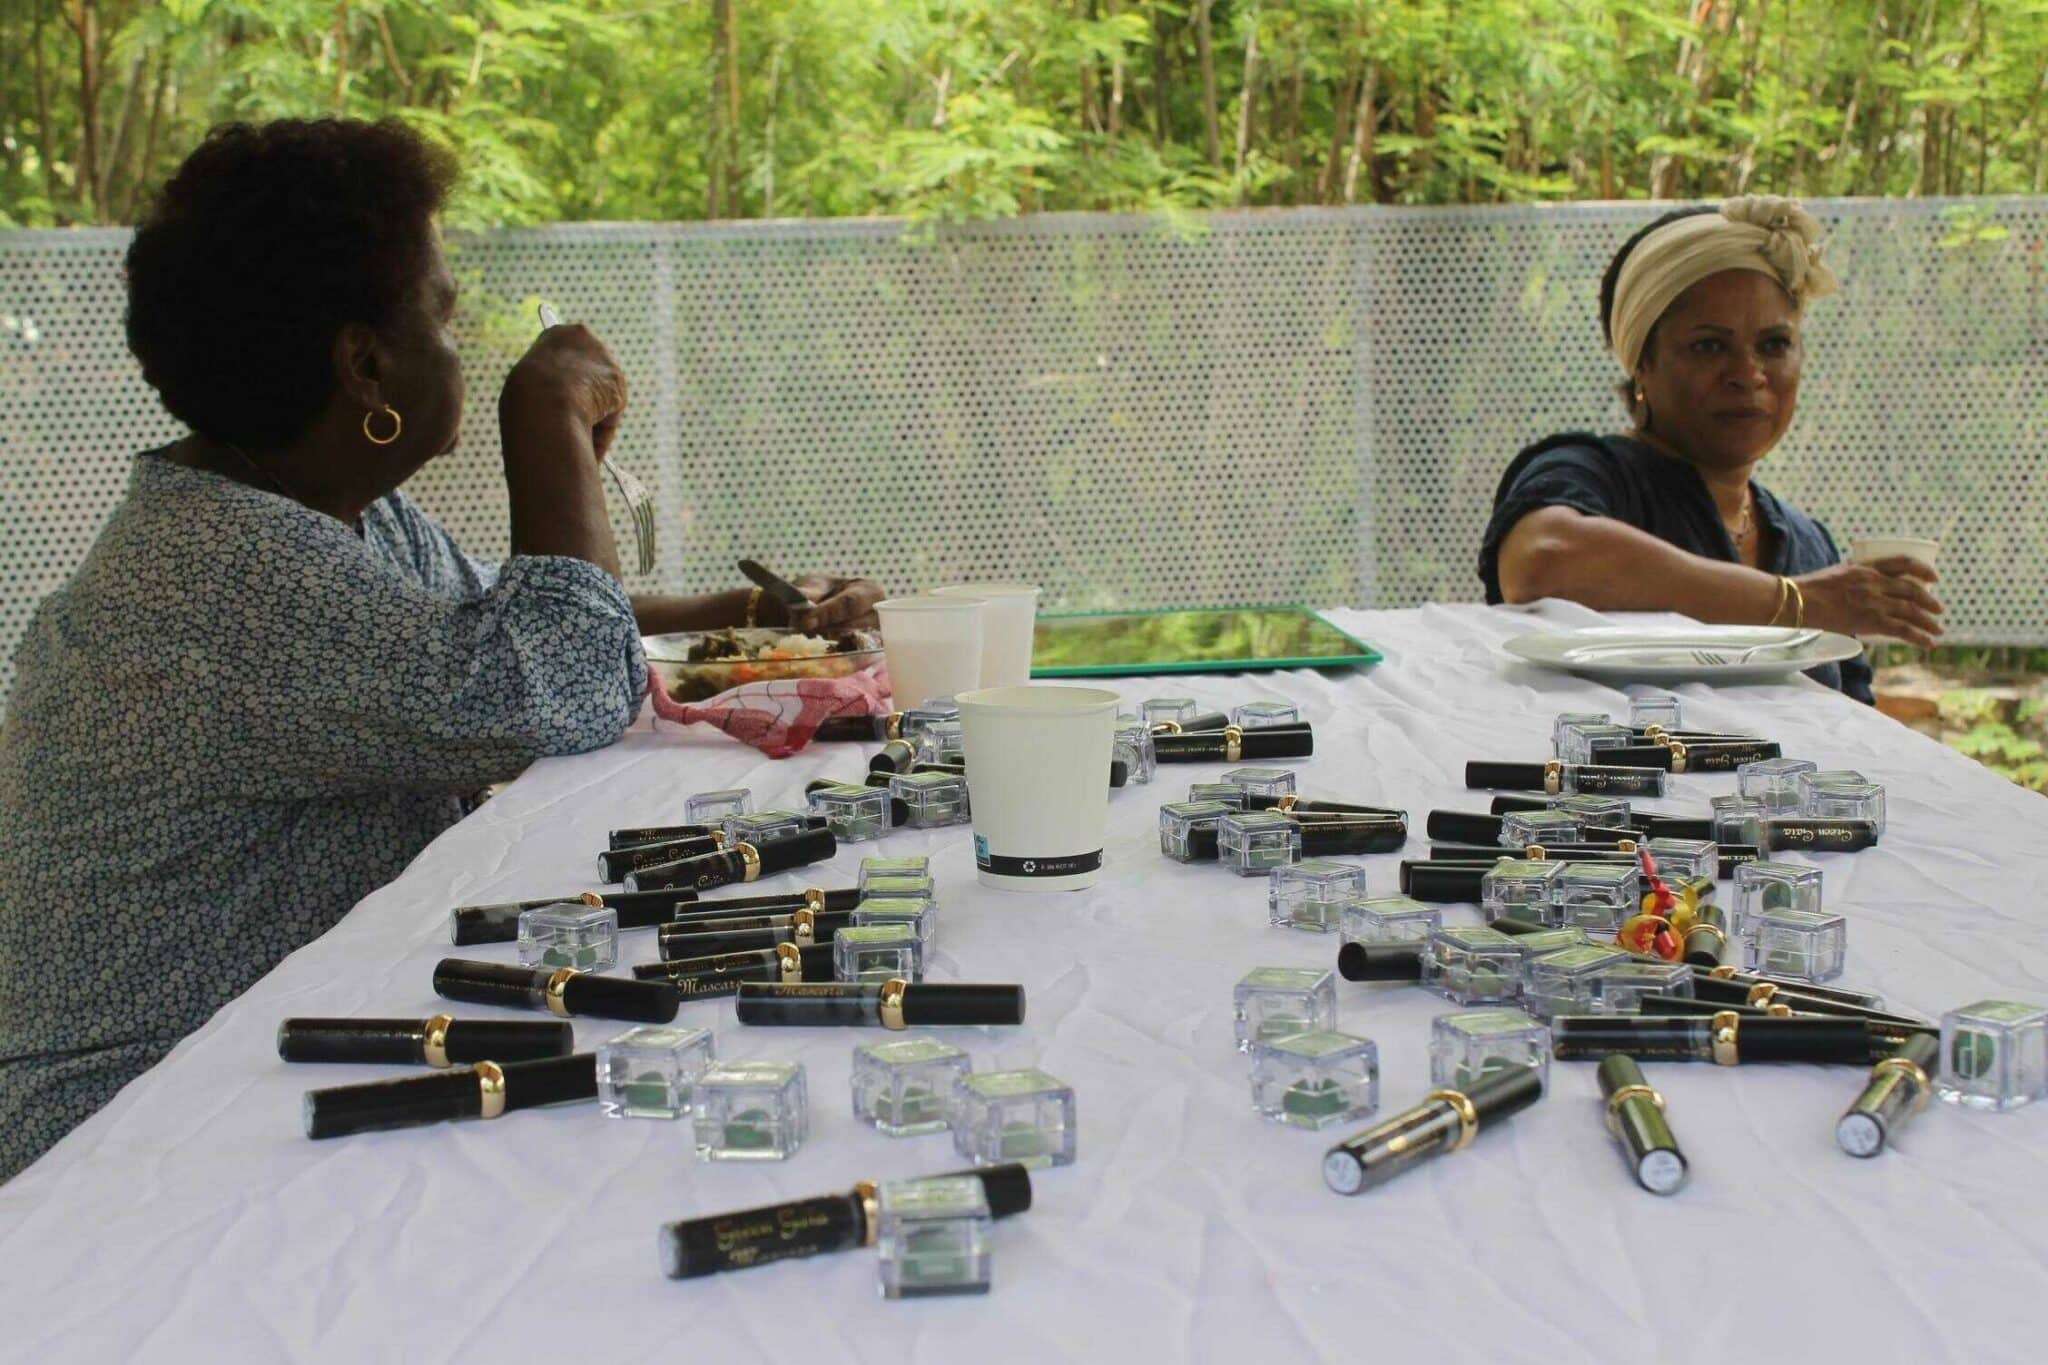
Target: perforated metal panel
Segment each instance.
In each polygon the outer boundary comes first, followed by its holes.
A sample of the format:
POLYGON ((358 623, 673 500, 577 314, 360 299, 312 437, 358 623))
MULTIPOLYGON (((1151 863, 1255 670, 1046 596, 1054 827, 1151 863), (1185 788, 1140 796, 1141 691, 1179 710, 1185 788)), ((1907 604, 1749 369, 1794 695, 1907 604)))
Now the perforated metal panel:
MULTIPOLYGON (((489 234, 456 244, 469 401, 461 452, 422 471, 411 490, 479 553, 503 553, 508 524, 494 431, 496 387, 534 328, 529 299, 543 295, 601 331, 630 374, 635 401, 615 456, 657 491, 663 537, 657 571, 635 587, 694 591, 733 585, 732 559, 749 554, 785 569, 861 570, 900 590, 973 575, 1040 581, 1057 608, 1295 600, 1393 605, 1477 597, 1474 552, 1500 468, 1525 441, 1559 428, 1618 425, 1613 363, 1600 349, 1593 297, 1608 253, 1652 212, 1635 204, 1497 209, 1295 211, 1218 215, 1192 236, 1127 216, 1055 215, 915 235, 888 221, 557 228, 489 234)), ((1765 476, 1838 532, 1940 533, 1953 638, 1986 642, 2048 639, 2048 484, 2040 477, 2048 415, 2048 302, 2042 291, 2048 200, 1819 203, 1847 289, 1813 312, 1801 416, 1765 476)), ((174 435, 121 342, 120 232, 0 233, 0 658, 9 657, 34 601, 67 577, 125 484, 129 455, 174 435)))

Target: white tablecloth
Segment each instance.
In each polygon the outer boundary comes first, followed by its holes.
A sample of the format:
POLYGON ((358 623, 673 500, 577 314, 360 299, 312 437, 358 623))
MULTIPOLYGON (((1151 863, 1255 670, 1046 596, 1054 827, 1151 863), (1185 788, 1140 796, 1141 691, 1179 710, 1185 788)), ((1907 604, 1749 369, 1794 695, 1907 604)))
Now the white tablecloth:
MULTIPOLYGON (((1690 1187, 1668 1200, 1638 1190, 1603 1127, 1592 1066, 1559 1063, 1542 1104, 1384 1188, 1347 1200, 1323 1187, 1318 1158, 1336 1136, 1285 1130, 1254 1117, 1230 1021, 1231 985, 1253 965, 1332 965, 1335 939, 1266 927, 1263 883, 1162 859, 1154 835, 1157 806, 1218 769, 1180 766, 1111 800, 1107 876, 1091 893, 1019 897, 979 889, 963 829, 846 847, 813 881, 847 885, 863 853, 929 852, 943 902, 937 977, 1023 982, 1031 1005, 1023 1028, 963 1032, 978 1068, 1037 1064, 1078 1090, 1079 1164, 1037 1175, 1035 1209, 996 1228, 994 1290, 987 1298, 883 1302, 870 1254, 848 1253, 679 1284, 660 1277, 654 1231, 662 1221, 958 1166, 946 1136, 891 1140, 857 1126, 848 1109, 850 1052, 866 1031, 739 1029, 727 1001, 685 1007, 684 1020, 713 1025, 723 1056, 801 1058, 813 1101, 810 1142, 787 1164, 698 1164, 682 1124, 606 1120, 589 1105, 315 1143, 300 1134, 302 1091, 393 1074, 388 1068, 286 1066, 274 1054, 276 1022, 289 1015, 428 1016, 450 906, 579 889, 608 827, 673 819, 688 791, 746 784, 764 805, 794 804, 808 778, 862 768, 861 750, 830 745, 778 764, 713 735, 667 729, 592 755, 540 763, 322 937, 286 961, 0 1194, 0 1356, 24 1360, 566 1361, 580 1358, 911 1362, 1103 1360, 2040 1360, 2048 1317, 2048 1106, 1999 1117, 1935 1107, 1878 1160, 1854 1161, 1835 1148, 1832 1125, 1862 1083, 1860 1070, 1666 1065, 1653 1070, 1693 1169, 1690 1187)), ((2048 914, 2042 910, 2048 805, 1870 710, 1807 685, 1684 692, 1689 720, 1778 737, 1789 754, 1861 770, 1889 786, 1890 830, 1878 849, 1823 859, 1828 903, 1851 920, 1848 980, 1928 1014, 1989 995, 2048 1001, 2048 914)), ((1300 766, 1305 792, 1406 807, 1418 832, 1429 808, 1484 809, 1488 796, 1460 787, 1467 758, 1543 758, 1555 713, 1623 705, 1612 690, 1505 662, 1496 643, 1537 623, 1583 624, 1592 614, 1553 605, 1540 614, 1459 607, 1333 615, 1390 657, 1366 673, 1122 681, 1128 699, 1182 691, 1217 706, 1264 696, 1294 700, 1318 728, 1318 756, 1300 766)), ((1341 1026, 1380 1043, 1383 1117, 1423 1095, 1428 1022, 1445 1004, 1413 988, 1340 984, 1341 1026)), ((1664 808, 1698 814, 1732 779, 1691 776, 1664 808)), ((1394 858, 1370 859, 1374 893, 1394 891, 1394 858)), ((625 1026, 578 1020, 583 1049, 625 1026)), ((643 932, 628 935, 631 961, 654 955, 643 932)), ((502 945, 462 954, 512 959, 502 945)))

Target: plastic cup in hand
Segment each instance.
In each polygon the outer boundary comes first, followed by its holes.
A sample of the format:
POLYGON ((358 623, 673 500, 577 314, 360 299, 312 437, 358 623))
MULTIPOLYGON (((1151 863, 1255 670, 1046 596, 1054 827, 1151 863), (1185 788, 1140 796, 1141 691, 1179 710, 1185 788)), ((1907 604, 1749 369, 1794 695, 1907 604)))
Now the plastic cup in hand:
POLYGON ((1108 785, 1118 693, 1092 688, 1041 686, 980 689, 959 696, 978 876, 981 884, 1007 891, 1069 891, 1093 886, 1100 876, 1105 838, 1108 785))
POLYGON ((892 693, 899 710, 978 688, 981 668, 983 604, 979 599, 926 595, 885 600, 877 605, 892 693))
MULTIPOLYGON (((1934 569, 1940 548, 1939 542, 1931 539, 1911 537, 1857 537, 1850 541, 1850 561, 1859 564, 1871 564, 1891 558, 1908 558, 1934 569)), ((1887 635, 1871 634, 1859 637, 1869 644, 1898 643, 1897 638, 1887 635)))
POLYGON ((984 604, 982 623, 983 635, 979 686, 983 688, 1022 686, 1030 680, 1035 623, 1040 589, 1032 585, 987 583, 949 586, 937 589, 932 595, 977 600, 984 604))

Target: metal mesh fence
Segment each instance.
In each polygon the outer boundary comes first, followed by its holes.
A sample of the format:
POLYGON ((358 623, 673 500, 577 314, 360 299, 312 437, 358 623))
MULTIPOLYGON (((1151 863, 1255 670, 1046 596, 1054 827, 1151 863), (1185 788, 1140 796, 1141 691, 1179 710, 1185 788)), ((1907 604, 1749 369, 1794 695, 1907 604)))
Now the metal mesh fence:
MULTIPOLYGON (((1500 469, 1523 443, 1557 429, 1618 426, 1614 365, 1600 347, 1594 299, 1607 256, 1651 211, 1636 204, 1488 209, 1282 211, 1217 215, 1190 229, 1127 216, 1057 215, 920 233, 890 221, 565 227, 493 233, 455 242, 469 402, 460 452, 428 467, 409 487, 475 551, 503 553, 508 522, 493 427, 497 384, 532 334, 536 295, 597 328, 628 370, 636 401, 614 456, 656 490, 663 544, 657 569, 633 588, 692 591, 732 585, 741 554, 784 568, 862 571, 899 590, 970 576, 1038 581, 1059 609, 1278 601, 1388 605, 1476 598, 1475 549, 1500 469)), ((2048 641, 2048 301, 2042 292, 2048 199, 1819 202, 1846 292, 1814 309, 1800 416, 1764 479, 1847 535, 1939 534, 1952 639, 1981 643, 2048 641)), ((30 609, 70 574, 125 485, 131 454, 177 435, 124 350, 120 269, 125 232, 0 232, 0 660, 0 697, 30 609)))

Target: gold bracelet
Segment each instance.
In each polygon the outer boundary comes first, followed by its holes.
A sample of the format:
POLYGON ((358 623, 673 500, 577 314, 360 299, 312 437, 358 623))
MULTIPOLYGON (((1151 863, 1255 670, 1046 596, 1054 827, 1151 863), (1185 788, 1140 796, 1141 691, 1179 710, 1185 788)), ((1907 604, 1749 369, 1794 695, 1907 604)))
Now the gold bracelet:
POLYGON ((765 591, 759 586, 755 586, 750 589, 747 599, 744 616, 744 625, 748 628, 757 627, 759 610, 765 591))
POLYGON ((1790 597, 1790 579, 1784 576, 1779 576, 1780 589, 1776 604, 1772 615, 1767 622, 1767 626, 1774 627, 1778 625, 1790 597))
POLYGON ((1804 628, 1805 604, 1803 591, 1792 578, 1786 577, 1784 581, 1795 603, 1795 615, 1793 625, 1795 629, 1804 628))

